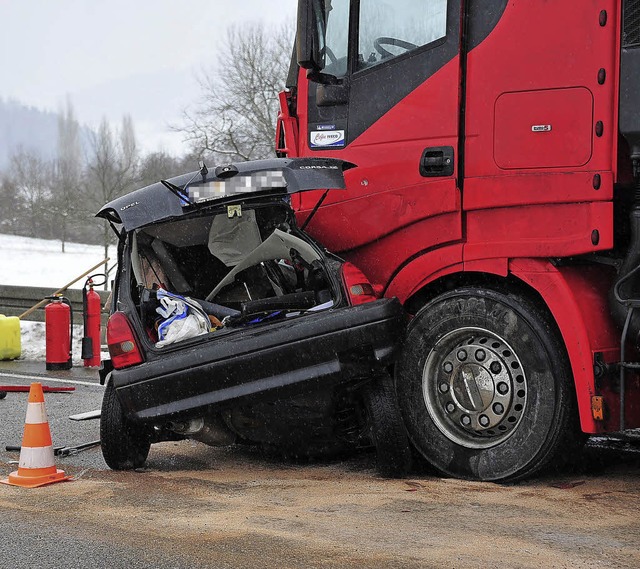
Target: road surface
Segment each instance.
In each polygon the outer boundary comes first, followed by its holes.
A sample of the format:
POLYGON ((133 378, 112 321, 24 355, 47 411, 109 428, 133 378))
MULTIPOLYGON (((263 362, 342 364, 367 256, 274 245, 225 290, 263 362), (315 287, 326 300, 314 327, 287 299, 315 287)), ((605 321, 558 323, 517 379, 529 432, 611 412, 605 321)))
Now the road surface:
MULTIPOLYGON (((191 441, 153 445, 147 468, 138 472, 113 472, 106 467, 98 448, 57 460, 57 465, 77 480, 31 490, 0 485, 0 566, 15 568, 246 568, 494 568, 639 568, 640 445, 597 439, 590 443, 578 468, 510 486, 446 479, 424 469, 401 481, 376 478, 372 455, 355 456, 343 462, 293 463, 266 456, 255 448, 213 448, 191 441)), ((98 421, 72 422, 67 415, 99 408, 102 394, 95 372, 76 370, 41 380, 45 383, 76 386, 74 394, 45 394, 54 445, 77 444, 98 438, 98 421)), ((18 455, 4 450, 6 444, 20 444, 27 394, 9 394, 0 404, 0 475, 7 475, 18 455)), ((14 362, 15 366, 0 365, 0 384, 25 384, 40 373, 37 368, 14 362)))

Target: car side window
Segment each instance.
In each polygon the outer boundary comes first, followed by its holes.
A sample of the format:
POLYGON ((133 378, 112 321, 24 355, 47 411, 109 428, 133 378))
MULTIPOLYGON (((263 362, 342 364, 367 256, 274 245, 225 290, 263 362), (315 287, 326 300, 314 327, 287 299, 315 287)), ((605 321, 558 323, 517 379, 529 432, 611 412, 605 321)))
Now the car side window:
POLYGON ((357 70, 369 68, 416 49, 446 36, 447 0, 360 0, 358 43, 358 55, 357 70))

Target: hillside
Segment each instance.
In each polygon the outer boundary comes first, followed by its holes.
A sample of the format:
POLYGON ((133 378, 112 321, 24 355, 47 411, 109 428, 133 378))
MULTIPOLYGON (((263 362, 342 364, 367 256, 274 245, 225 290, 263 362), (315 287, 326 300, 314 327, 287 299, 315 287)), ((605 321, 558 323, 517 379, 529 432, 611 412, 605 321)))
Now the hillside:
MULTIPOLYGON (((58 114, 54 112, 41 110, 34 107, 27 106, 15 100, 4 100, 0 97, 0 170, 4 170, 8 165, 11 154, 20 147, 34 152, 45 160, 53 159, 56 154, 58 130, 58 114)), ((82 129, 81 139, 88 140, 90 130, 86 128, 82 129)))

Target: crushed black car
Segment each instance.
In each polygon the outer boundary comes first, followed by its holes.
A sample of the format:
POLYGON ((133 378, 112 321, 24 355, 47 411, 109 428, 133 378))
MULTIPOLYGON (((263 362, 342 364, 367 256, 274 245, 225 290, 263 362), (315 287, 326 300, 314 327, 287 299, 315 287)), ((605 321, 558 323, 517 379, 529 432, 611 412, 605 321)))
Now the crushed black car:
POLYGON ((106 204, 96 215, 109 221, 118 236, 118 266, 106 336, 111 358, 102 363, 101 381, 106 383, 100 427, 104 459, 112 469, 133 469, 144 465, 152 442, 192 438, 212 445, 259 444, 296 456, 340 453, 368 445, 376 447, 379 473, 390 477, 404 474, 411 455, 388 370, 401 344, 405 325, 403 310, 396 299, 379 299, 361 270, 325 250, 297 226, 290 195, 300 191, 344 189, 344 171, 354 165, 332 159, 274 159, 207 168, 153 184, 106 204))

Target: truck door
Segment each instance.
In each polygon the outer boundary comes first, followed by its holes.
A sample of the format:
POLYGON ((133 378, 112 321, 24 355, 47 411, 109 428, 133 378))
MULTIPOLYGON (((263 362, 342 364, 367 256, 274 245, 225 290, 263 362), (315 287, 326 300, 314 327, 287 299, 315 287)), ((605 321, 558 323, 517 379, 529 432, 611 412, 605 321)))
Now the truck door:
MULTIPOLYGON (((326 46, 323 51, 323 67, 309 72, 314 81, 301 76, 298 107, 300 123, 300 155, 331 156, 354 162, 358 167, 347 174, 347 192, 329 194, 307 229, 329 248, 340 252, 359 264, 374 282, 387 285, 392 275, 409 259, 426 250, 433 250, 462 240, 460 194, 457 187, 461 68, 460 56, 461 0, 320 0, 326 19, 319 24, 326 46)), ((303 195, 299 204, 301 217, 316 204, 318 196, 303 195)))

